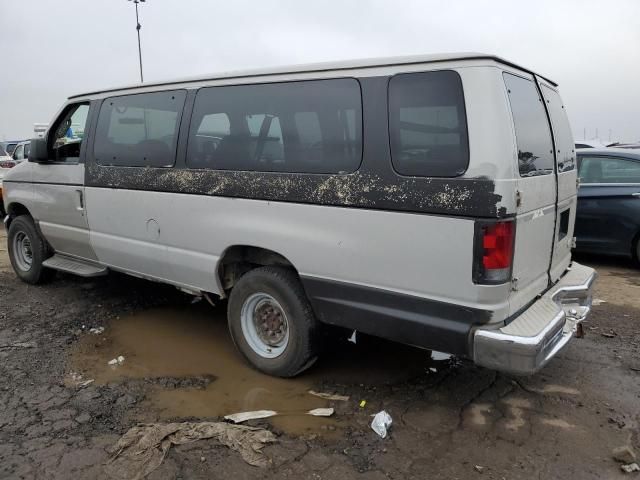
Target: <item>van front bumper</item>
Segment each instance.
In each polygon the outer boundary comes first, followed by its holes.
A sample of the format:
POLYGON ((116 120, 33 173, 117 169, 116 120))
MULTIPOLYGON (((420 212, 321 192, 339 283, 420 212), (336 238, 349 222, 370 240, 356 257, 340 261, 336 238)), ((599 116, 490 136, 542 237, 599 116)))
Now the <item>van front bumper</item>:
POLYGON ((594 269, 573 262, 566 273, 557 283, 517 317, 501 328, 493 329, 487 326, 476 329, 473 334, 473 357, 476 364, 489 368, 518 375, 530 375, 541 369, 570 341, 577 329, 579 323, 585 319, 591 310, 593 284, 597 275, 594 269))

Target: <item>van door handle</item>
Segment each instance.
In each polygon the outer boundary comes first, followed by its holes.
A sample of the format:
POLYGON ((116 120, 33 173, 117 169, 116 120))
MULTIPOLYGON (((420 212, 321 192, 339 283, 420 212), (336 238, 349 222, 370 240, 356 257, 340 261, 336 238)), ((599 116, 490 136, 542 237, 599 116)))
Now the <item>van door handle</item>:
POLYGON ((632 193, 631 196, 638 198, 640 198, 640 192, 635 192, 637 193, 632 193))
POLYGON ((78 205, 76 208, 77 211, 84 211, 84 207, 83 192, 81 189, 76 189, 76 191, 78 195, 78 205))

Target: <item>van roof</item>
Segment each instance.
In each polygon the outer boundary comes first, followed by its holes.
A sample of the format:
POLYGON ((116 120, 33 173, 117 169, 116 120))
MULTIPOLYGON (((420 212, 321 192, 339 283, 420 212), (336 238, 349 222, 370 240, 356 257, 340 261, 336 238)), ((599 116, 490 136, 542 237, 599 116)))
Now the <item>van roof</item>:
POLYGON ((498 56, 474 52, 464 52, 460 53, 450 53, 423 55, 384 57, 303 64, 224 72, 208 75, 129 85, 116 88, 103 89, 70 96, 69 99, 118 91, 161 86, 175 84, 203 82, 213 80, 236 78, 244 78, 262 76, 302 73, 310 73, 365 68, 442 62, 456 60, 492 60, 541 77, 556 87, 557 83, 532 71, 498 56))

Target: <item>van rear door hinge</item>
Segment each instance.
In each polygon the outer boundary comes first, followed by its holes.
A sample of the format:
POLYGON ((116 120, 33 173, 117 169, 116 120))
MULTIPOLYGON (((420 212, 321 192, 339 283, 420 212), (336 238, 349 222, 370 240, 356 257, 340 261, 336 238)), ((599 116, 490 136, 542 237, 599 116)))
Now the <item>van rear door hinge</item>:
POLYGON ((517 277, 513 277, 511 281, 512 287, 512 291, 518 291, 518 279, 517 277))
POLYGON ((519 190, 517 188, 515 193, 516 195, 516 207, 518 208, 521 206, 522 202, 522 192, 519 190))

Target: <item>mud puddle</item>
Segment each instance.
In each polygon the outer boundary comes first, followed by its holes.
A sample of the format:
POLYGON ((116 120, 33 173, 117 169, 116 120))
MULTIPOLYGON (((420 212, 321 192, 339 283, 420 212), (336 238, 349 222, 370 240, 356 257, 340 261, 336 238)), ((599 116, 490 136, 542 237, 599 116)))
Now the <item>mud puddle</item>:
POLYGON ((283 414, 268 420, 275 427, 291 434, 298 435, 313 433, 328 436, 337 434, 348 425, 349 411, 357 409, 358 398, 351 398, 349 402, 331 402, 308 394, 309 390, 329 384, 339 393, 349 395, 348 385, 376 385, 401 382, 425 373, 429 362, 429 352, 361 336, 357 345, 337 340, 331 341, 320 361, 309 372, 294 379, 280 379, 261 374, 248 366, 235 348, 228 334, 224 307, 213 308, 204 304, 186 306, 156 309, 116 320, 100 335, 87 334, 74 346, 70 356, 69 369, 99 384, 121 383, 133 379, 164 379, 150 388, 146 395, 144 409, 163 419, 196 418, 215 418, 234 413, 253 410, 275 410, 283 414), (308 409, 335 406, 337 413, 332 418, 316 418, 304 414, 308 409), (121 365, 109 366, 108 361, 119 356, 126 358, 121 365))

